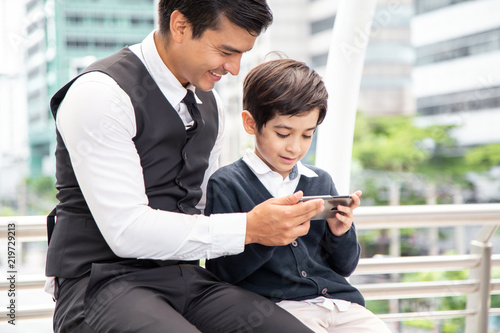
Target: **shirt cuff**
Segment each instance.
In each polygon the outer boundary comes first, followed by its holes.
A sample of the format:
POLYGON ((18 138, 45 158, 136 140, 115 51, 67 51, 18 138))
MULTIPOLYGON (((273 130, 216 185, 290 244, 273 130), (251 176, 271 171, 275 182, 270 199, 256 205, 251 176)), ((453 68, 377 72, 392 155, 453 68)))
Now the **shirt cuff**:
POLYGON ((46 280, 44 287, 44 291, 49 294, 54 298, 55 296, 55 277, 47 277, 46 280))
POLYGON ((211 259, 223 256, 236 254, 244 252, 246 232, 246 213, 233 213, 229 214, 213 214, 210 216, 211 220, 211 233, 213 236, 213 248, 207 259, 211 259))

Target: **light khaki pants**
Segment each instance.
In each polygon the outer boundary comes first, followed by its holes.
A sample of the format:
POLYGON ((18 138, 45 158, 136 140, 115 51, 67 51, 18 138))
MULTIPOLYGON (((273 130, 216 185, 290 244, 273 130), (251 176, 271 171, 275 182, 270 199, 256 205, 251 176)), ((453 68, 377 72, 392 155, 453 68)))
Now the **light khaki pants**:
POLYGON ((331 310, 316 304, 310 304, 304 301, 289 301, 285 300, 278 303, 278 305, 292 314, 316 333, 392 333, 385 323, 364 307, 355 303, 351 303, 347 311, 339 311, 337 307, 331 310))

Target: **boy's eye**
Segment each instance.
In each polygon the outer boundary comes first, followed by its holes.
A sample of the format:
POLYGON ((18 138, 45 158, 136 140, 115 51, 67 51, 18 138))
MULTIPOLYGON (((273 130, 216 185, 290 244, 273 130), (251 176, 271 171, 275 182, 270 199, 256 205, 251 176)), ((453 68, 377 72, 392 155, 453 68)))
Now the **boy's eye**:
POLYGON ((303 138, 307 139, 311 139, 312 137, 312 135, 303 135, 303 138))
POLYGON ((277 136, 281 138, 285 138, 289 136, 289 134, 283 135, 285 134, 281 134, 277 132, 276 131, 277 136))

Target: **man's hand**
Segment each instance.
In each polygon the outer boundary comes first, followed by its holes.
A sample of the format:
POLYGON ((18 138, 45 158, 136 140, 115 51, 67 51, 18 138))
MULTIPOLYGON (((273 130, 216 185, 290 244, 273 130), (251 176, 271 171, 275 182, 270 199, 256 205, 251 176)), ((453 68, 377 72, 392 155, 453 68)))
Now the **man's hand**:
POLYGON ((307 234, 310 226, 310 218, 324 209, 323 200, 319 199, 315 200, 310 200, 300 204, 296 204, 303 196, 302 190, 291 195, 280 198, 272 198, 254 207, 251 211, 247 213, 247 224, 245 244, 254 243, 270 246, 280 246, 289 244, 300 236, 307 234))
POLYGON ((353 210, 360 205, 360 197, 363 193, 359 190, 352 194, 351 195, 353 201, 349 207, 340 205, 336 208, 344 214, 337 213, 335 218, 331 218, 327 219, 328 224, 331 231, 334 235, 339 237, 343 235, 351 228, 353 220, 353 210))

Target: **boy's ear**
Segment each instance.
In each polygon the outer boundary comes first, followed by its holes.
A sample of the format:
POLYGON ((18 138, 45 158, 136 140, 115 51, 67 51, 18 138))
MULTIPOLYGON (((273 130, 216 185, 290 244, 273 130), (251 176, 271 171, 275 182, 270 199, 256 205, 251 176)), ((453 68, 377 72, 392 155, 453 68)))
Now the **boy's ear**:
POLYGON ((248 110, 244 110, 241 115, 242 117, 243 126, 245 130, 247 133, 252 135, 256 133, 257 131, 256 127, 256 123, 253 117, 249 111, 248 110))
POLYGON ((182 42, 183 38, 185 38, 187 29, 189 25, 189 21, 187 19, 182 13, 177 10, 176 10, 171 14, 170 21, 170 30, 172 37, 173 40, 178 43, 182 42))

